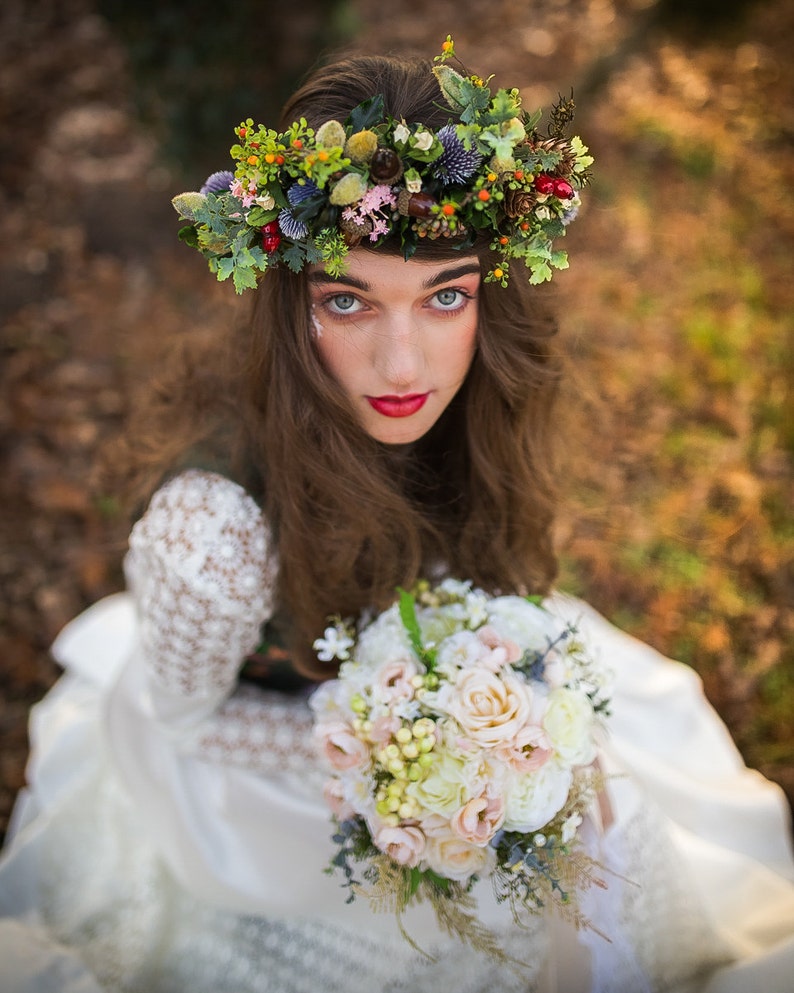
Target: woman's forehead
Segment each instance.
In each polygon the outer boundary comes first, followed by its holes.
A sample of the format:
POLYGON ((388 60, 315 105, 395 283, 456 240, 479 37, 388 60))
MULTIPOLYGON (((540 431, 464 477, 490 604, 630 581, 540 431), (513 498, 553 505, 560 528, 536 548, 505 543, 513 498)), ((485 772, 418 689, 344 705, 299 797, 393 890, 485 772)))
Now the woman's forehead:
POLYGON ((479 277, 481 273, 480 261, 475 254, 456 254, 453 258, 433 259, 412 258, 407 261, 398 255, 354 249, 347 255, 345 272, 336 277, 329 276, 320 265, 312 265, 309 270, 309 281, 313 284, 337 283, 366 290, 375 288, 380 284, 402 283, 405 287, 430 288, 457 279, 479 277))

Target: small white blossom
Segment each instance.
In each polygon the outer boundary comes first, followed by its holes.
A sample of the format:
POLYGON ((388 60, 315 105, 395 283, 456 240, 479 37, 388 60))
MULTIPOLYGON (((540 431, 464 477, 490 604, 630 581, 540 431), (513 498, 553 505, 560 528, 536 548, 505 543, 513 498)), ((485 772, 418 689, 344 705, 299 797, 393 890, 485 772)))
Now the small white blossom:
POLYGON ((394 138, 396 143, 403 143, 408 141, 410 137, 410 130, 405 124, 401 122, 394 128, 394 138))
POLYGON ((313 648, 316 652, 319 660, 325 662, 329 662, 336 658, 342 661, 349 659, 350 655, 349 650, 354 644, 353 640, 348 636, 344 629, 337 626, 330 626, 324 630, 324 637, 316 639, 313 644, 313 648))
POLYGON ((427 151, 432 147, 434 139, 432 132, 426 131, 418 131, 414 137, 414 147, 422 151, 427 151))

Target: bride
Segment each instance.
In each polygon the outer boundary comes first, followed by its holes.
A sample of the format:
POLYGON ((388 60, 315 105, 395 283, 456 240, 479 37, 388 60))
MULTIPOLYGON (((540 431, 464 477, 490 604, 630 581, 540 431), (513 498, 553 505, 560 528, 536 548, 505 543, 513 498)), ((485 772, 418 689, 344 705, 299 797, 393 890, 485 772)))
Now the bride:
POLYGON ((555 408, 561 373, 553 331, 534 286, 568 263, 554 242, 574 216, 592 161, 580 139, 567 137, 570 107, 556 106, 547 133, 521 111, 516 94, 454 71, 450 40, 436 65, 377 57, 351 58, 319 69, 289 101, 280 133, 245 122, 236 131, 236 173, 215 173, 202 192, 176 198, 185 240, 207 256, 211 271, 254 297, 250 323, 182 360, 129 434, 129 490, 141 502, 125 562, 128 591, 101 601, 66 627, 52 648, 65 673, 31 715, 31 762, 0 865, 0 986, 9 993, 219 991, 536 990, 547 993, 788 991, 794 966, 794 871, 787 806, 779 789, 745 766, 692 671, 616 630, 587 605, 553 590, 555 408), (473 888, 478 913, 514 961, 502 965, 441 932, 425 906, 409 907, 402 923, 432 956, 417 954, 389 914, 375 914, 363 898, 346 905, 339 880, 323 873, 333 854, 323 766, 313 746, 311 693, 337 671, 312 648, 331 618, 387 608, 397 588, 444 576, 463 578, 488 592, 543 596, 548 615, 575 626, 590 655, 612 675, 611 715, 597 755, 603 784, 581 827, 581 843, 604 870, 607 886, 581 895, 589 930, 544 911, 519 928, 483 878, 473 888))

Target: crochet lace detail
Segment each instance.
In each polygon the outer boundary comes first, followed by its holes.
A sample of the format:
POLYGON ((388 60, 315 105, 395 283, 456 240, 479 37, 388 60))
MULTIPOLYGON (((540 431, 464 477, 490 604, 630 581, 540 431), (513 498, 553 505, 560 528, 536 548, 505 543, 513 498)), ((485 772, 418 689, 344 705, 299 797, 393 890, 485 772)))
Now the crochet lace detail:
POLYGON ((188 696, 201 697, 231 690, 245 655, 256 649, 261 625, 272 613, 276 571, 270 537, 258 505, 236 484, 215 474, 191 470, 173 479, 156 493, 145 515, 133 528, 125 566, 128 582, 139 607, 141 647, 162 688, 188 696))

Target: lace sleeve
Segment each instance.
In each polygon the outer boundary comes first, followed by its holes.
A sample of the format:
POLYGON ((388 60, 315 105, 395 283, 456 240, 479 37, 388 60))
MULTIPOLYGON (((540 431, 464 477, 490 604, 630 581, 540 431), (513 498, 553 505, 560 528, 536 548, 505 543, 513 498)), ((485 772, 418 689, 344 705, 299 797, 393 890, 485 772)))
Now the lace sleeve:
POLYGON ((276 569, 270 536, 259 507, 238 485, 216 474, 191 469, 170 481, 155 494, 145 514, 133 528, 125 564, 126 577, 137 606, 142 656, 150 676, 153 706, 161 719, 198 718, 212 712, 233 690, 244 657, 257 647, 261 625, 272 613, 276 569))

